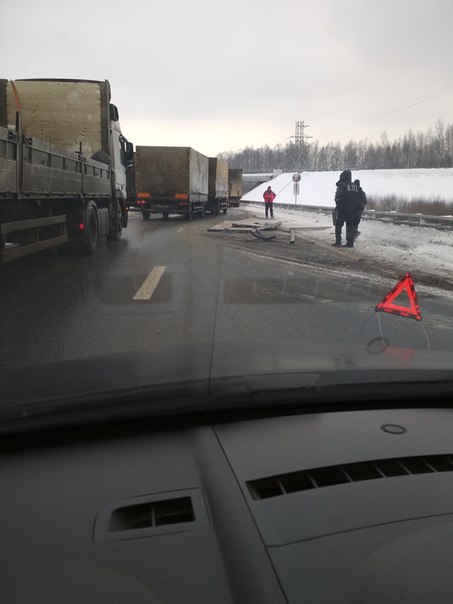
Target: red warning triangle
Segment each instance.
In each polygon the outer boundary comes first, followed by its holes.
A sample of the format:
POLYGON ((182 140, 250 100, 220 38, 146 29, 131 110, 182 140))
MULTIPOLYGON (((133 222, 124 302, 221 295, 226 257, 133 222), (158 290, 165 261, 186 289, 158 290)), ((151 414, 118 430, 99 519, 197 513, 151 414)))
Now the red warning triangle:
POLYGON ((389 313, 409 318, 412 318, 418 321, 422 321, 421 311, 418 303, 413 280, 409 272, 405 274, 405 275, 387 295, 383 299, 376 307, 375 310, 389 313), (405 306, 396 304, 393 302, 404 292, 406 292, 409 302, 409 306, 405 306))

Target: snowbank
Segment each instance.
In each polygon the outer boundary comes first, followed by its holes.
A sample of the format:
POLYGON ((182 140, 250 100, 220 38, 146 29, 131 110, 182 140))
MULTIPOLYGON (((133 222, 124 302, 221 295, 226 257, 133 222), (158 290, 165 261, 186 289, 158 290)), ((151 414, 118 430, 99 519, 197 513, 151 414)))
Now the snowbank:
MULTIPOLYGON (((378 261, 383 264, 397 268, 403 276, 406 272, 411 272, 416 279, 418 270, 441 278, 451 276, 451 260, 453 253, 453 231, 440 231, 433 228, 390 224, 372 220, 362 220, 359 227, 361 234, 357 241, 354 249, 346 252, 339 248, 338 253, 346 253, 353 254, 357 259, 378 261)), ((292 229, 301 236, 309 238, 312 242, 330 246, 336 240, 331 216, 327 213, 280 208, 276 207, 274 214, 276 221, 280 221, 285 228, 292 229)), ((264 209, 260 206, 246 205, 242 208, 254 216, 264 217, 264 209)), ((343 238, 346 232, 343 228, 343 238)))
MULTIPOLYGON (((394 195, 401 200, 423 199, 427 201, 440 200, 453 203, 453 168, 444 169, 376 170, 360 170, 352 172, 352 180, 359 179, 363 188, 368 196, 385 197, 394 195)), ((334 206, 335 185, 338 180, 340 172, 301 172, 300 190, 297 200, 297 204, 316 206, 334 206)), ((263 193, 270 184, 276 195, 276 203, 295 204, 295 196, 293 190, 292 173, 285 173, 269 181, 260 185, 242 197, 243 201, 263 202, 263 193)))

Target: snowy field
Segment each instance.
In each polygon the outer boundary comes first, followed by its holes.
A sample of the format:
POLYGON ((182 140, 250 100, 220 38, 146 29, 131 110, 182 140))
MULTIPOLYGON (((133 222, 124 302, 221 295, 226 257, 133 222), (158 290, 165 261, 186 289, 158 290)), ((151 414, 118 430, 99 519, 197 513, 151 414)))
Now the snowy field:
MULTIPOLYGON (((452 278, 453 238, 453 231, 439 231, 433 228, 407 226, 390 224, 372 220, 362 220, 359 227, 360 235, 353 250, 338 249, 338 253, 352 254, 359 260, 375 260, 398 270, 402 275, 410 271, 415 279, 418 271, 441 277, 452 278)), ((335 239, 331 215, 320 212, 275 208, 273 221, 281 223, 282 227, 291 229, 313 242, 330 246, 335 239)), ((252 215, 264 218, 264 204, 255 205, 243 204, 241 207, 252 215)), ((345 227, 343 227, 343 242, 345 238, 345 227)))
MULTIPOLYGON (((362 187, 368 196, 383 197, 395 195, 399 199, 409 201, 422 198, 427 201, 440 200, 453 203, 453 168, 440 169, 375 170, 352 171, 352 180, 359 179, 362 187)), ((307 205, 333 207, 335 191, 340 172, 301 172, 300 191, 296 203, 307 205)), ((262 202, 265 189, 270 185, 277 196, 275 202, 294 204, 296 199, 293 190, 292 173, 284 173, 268 182, 262 184, 243 196, 244 201, 257 202, 262 202)))

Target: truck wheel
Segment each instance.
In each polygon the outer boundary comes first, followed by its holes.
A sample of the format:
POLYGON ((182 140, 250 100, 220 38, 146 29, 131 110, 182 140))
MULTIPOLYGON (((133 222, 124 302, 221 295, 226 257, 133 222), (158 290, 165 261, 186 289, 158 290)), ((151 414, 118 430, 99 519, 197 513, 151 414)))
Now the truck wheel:
POLYGON ((186 220, 191 221, 193 217, 193 209, 192 205, 189 205, 185 217, 186 215, 186 220))
POLYGON ((88 207, 87 214, 86 226, 87 232, 86 231, 87 237, 84 247, 85 247, 85 252, 89 255, 94 254, 97 248, 98 240, 98 226, 97 213, 94 205, 88 207))
POLYGON ((223 209, 223 214, 226 214, 227 213, 227 209, 225 209, 227 208, 223 209))
POLYGON ((142 211, 142 214, 143 220, 147 221, 150 220, 150 211, 142 211))
POLYGON ((201 217, 205 217, 206 213, 205 203, 204 205, 203 203, 202 208, 200 214, 201 217))
POLYGON ((168 219, 169 215, 169 213, 167 212, 163 212, 163 217, 164 219, 168 219))
POLYGON ((215 206, 212 211, 213 214, 215 215, 219 215, 220 213, 220 202, 217 202, 215 206))

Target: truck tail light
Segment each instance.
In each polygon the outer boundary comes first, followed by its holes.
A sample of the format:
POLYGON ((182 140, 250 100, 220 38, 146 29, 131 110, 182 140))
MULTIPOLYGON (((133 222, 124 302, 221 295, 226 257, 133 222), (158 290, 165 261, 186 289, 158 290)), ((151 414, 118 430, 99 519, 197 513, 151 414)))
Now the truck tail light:
POLYGON ((80 232, 84 232, 85 230, 85 223, 79 223, 78 227, 80 232))
POLYGON ((181 194, 176 193, 178 194, 175 194, 175 198, 177 199, 181 199, 188 200, 188 199, 189 196, 186 194, 179 193, 181 194))

